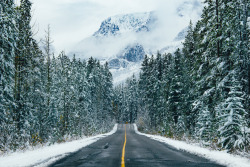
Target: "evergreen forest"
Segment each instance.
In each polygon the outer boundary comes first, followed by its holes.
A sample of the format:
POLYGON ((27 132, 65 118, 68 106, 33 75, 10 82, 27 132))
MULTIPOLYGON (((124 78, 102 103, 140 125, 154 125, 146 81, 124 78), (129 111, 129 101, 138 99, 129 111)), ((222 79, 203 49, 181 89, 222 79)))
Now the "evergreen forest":
POLYGON ((245 0, 234 0, 230 1, 218 0, 206 0, 201 19, 194 25, 190 22, 183 46, 172 53, 154 55, 145 57, 142 64, 141 71, 138 77, 134 76, 127 80, 127 82, 116 87, 114 101, 117 113, 116 117, 118 121, 136 122, 140 131, 151 133, 157 133, 164 136, 181 140, 198 141, 203 145, 218 149, 225 149, 231 152, 244 151, 248 152, 250 149, 250 85, 249 26, 249 1, 245 0))
POLYGON ((109 71, 108 64, 101 65, 100 62, 92 58, 86 61, 71 59, 61 52, 59 56, 54 57, 52 46, 52 42, 49 25, 41 47, 40 48, 38 42, 33 38, 34 34, 30 25, 31 19, 31 2, 28 0, 22 0, 21 5, 17 7, 12 0, 1 0, 0 5, 0 91, 0 150, 5 152, 12 150, 23 149, 33 145, 48 143, 63 142, 73 138, 74 139, 84 136, 102 133, 109 131, 115 124, 112 114, 112 76, 109 71))
POLYGON ((101 64, 99 60, 91 58, 84 60, 69 57, 63 51, 58 55, 54 55, 50 27, 46 31, 42 44, 35 40, 31 24, 31 9, 32 3, 28 0, 22 0, 19 6, 15 5, 13 0, 0 0, 0 151, 7 152, 25 148, 39 144, 64 142, 68 140, 80 138, 86 136, 108 132, 112 129, 115 123, 136 123, 140 131, 148 133, 157 133, 164 136, 180 140, 191 140, 216 149, 232 152, 250 152, 250 83, 249 28, 250 22, 249 15, 250 11, 249 0, 204 0, 205 5, 200 20, 194 24, 190 22, 183 46, 173 53, 146 55, 142 63, 140 75, 134 75, 123 84, 113 87, 113 79, 107 63, 101 64))

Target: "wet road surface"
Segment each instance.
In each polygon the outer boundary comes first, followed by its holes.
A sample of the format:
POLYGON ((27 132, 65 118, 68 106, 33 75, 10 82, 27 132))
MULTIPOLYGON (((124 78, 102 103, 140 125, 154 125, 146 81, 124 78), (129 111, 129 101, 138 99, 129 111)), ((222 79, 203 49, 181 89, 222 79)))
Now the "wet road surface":
POLYGON ((208 160, 186 152, 178 150, 166 144, 153 140, 141 135, 136 134, 134 130, 134 126, 129 124, 125 125, 121 123, 118 127, 117 132, 112 135, 105 138, 101 139, 94 143, 77 151, 49 166, 52 167, 126 167, 191 167, 222 167, 222 166, 208 160), (122 164, 122 158, 124 155, 124 164, 122 164), (125 141, 125 134, 126 136, 126 144, 125 141), (124 154, 121 153, 124 151, 124 154))

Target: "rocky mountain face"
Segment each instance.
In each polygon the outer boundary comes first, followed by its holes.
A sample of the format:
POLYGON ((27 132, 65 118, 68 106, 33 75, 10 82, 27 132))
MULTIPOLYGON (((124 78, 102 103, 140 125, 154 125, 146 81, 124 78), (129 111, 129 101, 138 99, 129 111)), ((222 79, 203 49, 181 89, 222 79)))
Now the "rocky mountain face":
POLYGON ((94 33, 93 37, 102 37, 107 36, 105 37, 112 35, 112 36, 121 35, 121 34, 135 32, 135 33, 144 32, 142 31, 146 32, 150 31, 151 27, 154 23, 156 21, 156 17, 154 16, 154 12, 148 12, 144 13, 137 13, 121 15, 110 17, 102 22, 100 27, 98 31, 94 33))
MULTIPOLYGON (((94 33, 93 37, 94 37, 101 40, 103 38, 108 38, 111 36, 115 38, 120 38, 125 34, 135 34, 146 33, 150 31, 157 20, 156 15, 155 17, 154 12, 149 12, 145 13, 139 13, 120 15, 110 17, 102 22, 100 27, 98 31, 94 33)), ((137 43, 127 43, 115 56, 111 57, 108 60, 110 69, 115 69, 126 68, 130 63, 134 63, 141 62, 143 59, 146 53, 143 46, 139 43, 135 42, 137 43)))
POLYGON ((134 63, 141 62, 146 54, 142 45, 138 44, 134 44, 134 45, 127 46, 124 50, 120 50, 122 51, 116 55, 118 56, 110 60, 109 61, 109 67, 111 68, 118 69, 122 67, 122 68, 126 68, 128 65, 128 64, 133 62, 134 63))

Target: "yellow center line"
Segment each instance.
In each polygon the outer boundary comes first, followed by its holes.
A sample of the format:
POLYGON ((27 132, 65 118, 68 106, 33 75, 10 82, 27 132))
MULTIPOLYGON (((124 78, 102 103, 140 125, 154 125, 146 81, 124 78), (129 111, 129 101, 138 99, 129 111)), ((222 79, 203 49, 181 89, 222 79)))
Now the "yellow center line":
POLYGON ((125 126, 125 139, 122 152, 121 165, 121 167, 125 167, 125 159, 124 161, 125 155, 125 148, 127 139, 126 136, 126 123, 125 126))

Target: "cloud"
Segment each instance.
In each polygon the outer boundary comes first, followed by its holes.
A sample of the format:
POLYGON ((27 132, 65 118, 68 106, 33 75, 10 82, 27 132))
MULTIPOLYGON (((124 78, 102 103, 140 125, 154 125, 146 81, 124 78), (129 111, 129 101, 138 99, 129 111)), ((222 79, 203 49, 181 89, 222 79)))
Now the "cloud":
POLYGON ((49 23, 51 25, 52 37, 54 40, 54 44, 58 52, 61 50, 65 50, 68 51, 74 44, 83 39, 93 34, 98 28, 103 20, 110 16, 123 13, 129 13, 147 11, 154 10, 153 0, 148 0, 150 1, 145 3, 143 0, 103 0, 32 0, 33 4, 33 23, 37 23, 34 31, 40 30, 39 31, 36 37, 38 40, 44 36, 44 31, 49 23))
POLYGON ((170 34, 164 32, 173 31, 179 31, 177 27, 180 27, 181 24, 187 24, 184 22, 176 23, 175 18, 176 14, 175 13, 176 6, 185 1, 183 0, 145 0, 77 0, 31 0, 33 3, 33 23, 37 23, 34 31, 40 30, 36 36, 37 40, 44 36, 44 31, 49 23, 51 27, 51 33, 57 53, 64 49, 67 52, 77 43, 83 39, 88 37, 92 35, 96 31, 97 31, 102 21, 107 18, 118 14, 122 14, 138 12, 158 11, 158 15, 160 19, 161 23, 158 29, 159 33, 153 38, 161 38, 170 39, 174 37, 170 34))

